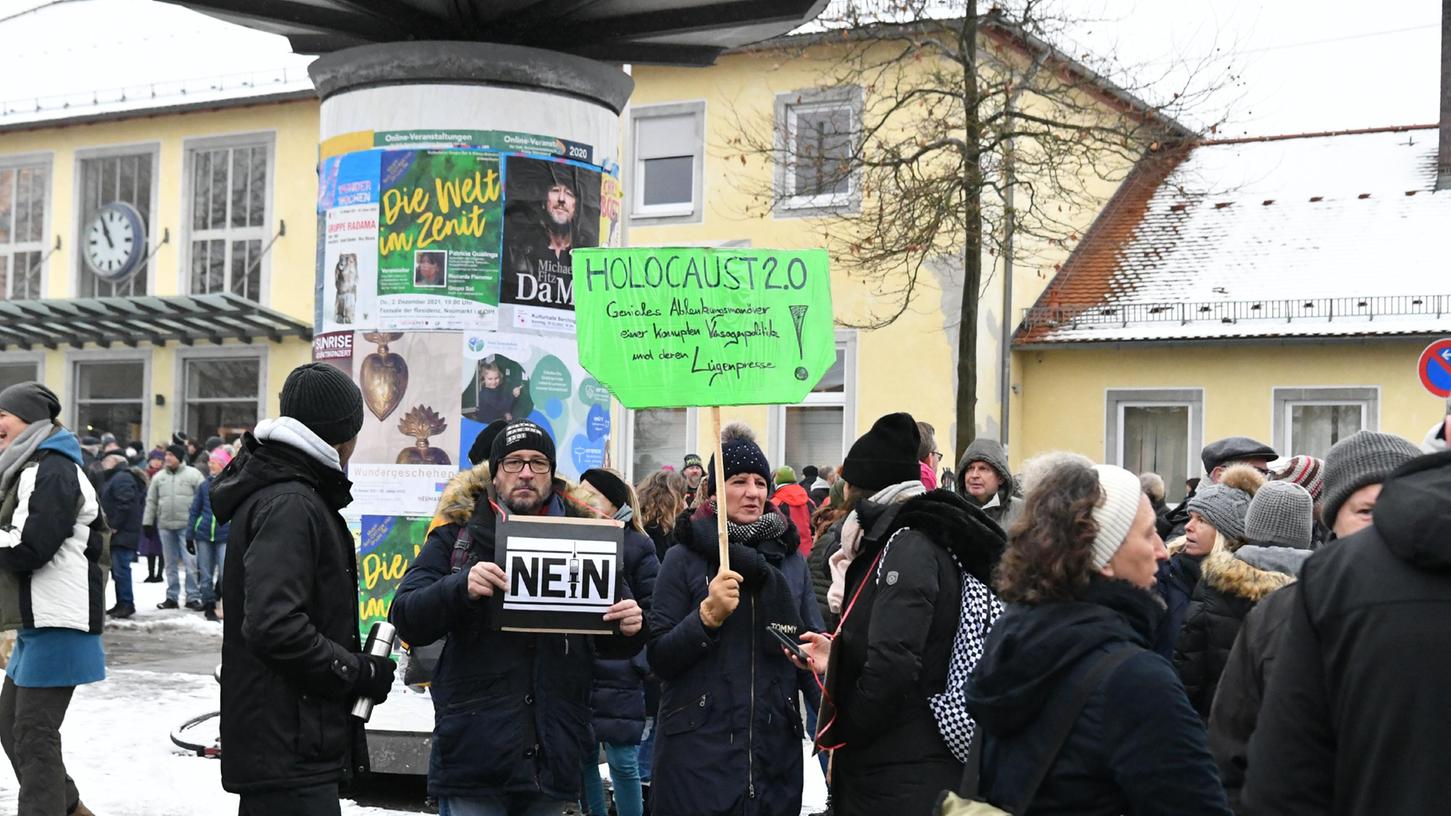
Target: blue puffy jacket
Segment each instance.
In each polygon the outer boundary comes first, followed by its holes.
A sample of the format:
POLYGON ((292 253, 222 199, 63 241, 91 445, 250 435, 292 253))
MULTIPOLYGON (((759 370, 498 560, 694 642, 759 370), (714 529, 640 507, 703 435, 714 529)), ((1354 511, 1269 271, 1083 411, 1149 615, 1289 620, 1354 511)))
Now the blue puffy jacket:
MULTIPOLYGON (((590 692, 595 655, 627 659, 640 651, 644 637, 537 634, 497 631, 490 625, 490 599, 470 600, 467 593, 467 566, 493 556, 496 514, 487 496, 488 483, 479 470, 463 472, 450 483, 441 502, 440 514, 447 523, 433 530, 401 582, 389 611, 400 638, 414 646, 427 645, 448 636, 433 675, 431 690, 435 719, 427 787, 431 796, 472 798, 509 793, 542 795, 561 801, 578 797, 581 765, 590 741, 590 692), (452 572, 451 557, 459 532, 467 523, 473 540, 469 563, 461 572, 452 572)), ((548 515, 590 515, 563 500, 561 481, 548 503, 548 515)))
MULTIPOLYGON (((765 648, 753 620, 758 599, 744 590, 739 606, 717 631, 707 631, 698 614, 712 574, 709 563, 689 546, 693 540, 715 541, 716 525, 714 514, 693 518, 684 513, 675 529, 680 546, 670 547, 660 571, 650 617, 649 663, 663 683, 652 773, 652 815, 666 816, 796 816, 801 812, 803 729, 797 691, 805 690, 814 702, 820 695, 813 678, 797 670, 780 651, 765 648)), ((820 632, 822 624, 804 559, 798 554, 796 528, 787 523, 783 537, 787 554, 780 565, 805 628, 820 632)))
POLYGON ((201 483, 193 499, 190 510, 187 537, 199 541, 226 542, 229 531, 229 523, 218 522, 213 512, 210 498, 211 488, 211 479, 205 479, 201 483))
MULTIPOLYGON (((644 679, 649 673, 648 665, 642 652, 629 660, 598 659, 595 664, 591 697, 592 720, 596 741, 622 745, 639 744, 642 739, 646 714, 644 679)), ((654 542, 644 534, 627 527, 625 539, 625 566, 627 579, 641 606, 648 613, 659 568, 654 542)))

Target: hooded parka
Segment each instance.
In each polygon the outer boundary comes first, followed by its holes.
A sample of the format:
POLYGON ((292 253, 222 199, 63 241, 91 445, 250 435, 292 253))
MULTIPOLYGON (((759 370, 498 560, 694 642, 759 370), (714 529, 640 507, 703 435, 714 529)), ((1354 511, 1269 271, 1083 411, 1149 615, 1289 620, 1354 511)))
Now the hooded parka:
MULTIPOLYGON (((692 547, 696 541, 716 541, 715 513, 686 511, 677 522, 675 536, 680 545, 670 548, 662 565, 650 618, 649 664, 662 682, 662 698, 657 719, 651 795, 651 816, 798 816, 801 808, 803 726, 797 691, 815 695, 815 681, 792 665, 779 648, 770 648, 752 620, 763 605, 749 587, 743 587, 739 606, 716 631, 706 628, 698 612, 714 570, 692 547)), ((779 566, 804 628, 820 632, 822 625, 793 524, 786 523, 778 545, 785 553, 779 566)), ((778 512, 768 503, 766 513, 778 512)))
POLYGON ((1304 563, 1250 747, 1242 813, 1260 815, 1331 814, 1335 816, 1444 813, 1447 809, 1445 785, 1433 766, 1451 750, 1451 694, 1445 693, 1446 678, 1451 676, 1451 455, 1450 451, 1420 457, 1403 465, 1383 483, 1370 528, 1325 546, 1304 563))
POLYGON ((997 493, 980 508, 1005 531, 1022 511, 1023 499, 1016 494, 1017 486, 1010 468, 1006 449, 998 441, 979 438, 970 443, 959 460, 956 481, 957 492, 965 498, 973 500, 966 487, 966 473, 971 463, 980 461, 990 466, 998 475, 1002 483, 997 493))
POLYGON ((1246 546, 1233 553, 1222 550, 1207 556, 1202 564, 1202 576, 1195 589, 1179 634, 1173 660, 1192 705, 1202 718, 1208 718, 1222 672, 1245 617, 1261 599, 1292 582, 1311 551, 1278 546, 1246 546))
MULTIPOLYGON (((446 488, 437 513, 445 523, 433 530, 399 585, 389 613, 401 639, 418 648, 447 637, 434 672, 430 691, 436 714, 428 777, 428 792, 435 797, 477 798, 496 794, 532 794, 558 800, 576 800, 580 785, 580 768, 590 740, 590 697, 595 655, 627 659, 640 651, 643 637, 519 633, 496 630, 491 623, 491 598, 470 599, 467 592, 468 573, 473 564, 494 558, 497 511, 492 500, 486 465, 457 475, 446 488), (472 542, 466 562, 457 573, 451 567, 452 550, 465 524, 472 542)), ((543 515, 589 517, 597 515, 564 499, 566 484, 555 479, 553 493, 546 502, 543 515)))
POLYGON ((222 785, 233 793, 249 793, 341 782, 368 765, 362 723, 348 713, 361 664, 354 540, 339 512, 351 502, 351 484, 341 471, 282 441, 260 441, 250 433, 244 436, 243 451, 218 477, 210 497, 217 519, 231 525, 226 550, 221 692, 222 785))
MULTIPOLYGON (((962 581, 975 580, 987 585, 1005 544, 1003 531, 969 500, 941 489, 894 505, 861 502, 856 510, 864 532, 859 551, 846 572, 844 607, 852 605, 834 639, 820 723, 828 726, 818 743, 836 747, 833 759, 833 808, 839 816, 897 815, 926 816, 942 791, 958 786, 963 768, 944 739, 928 698, 946 691, 954 643, 963 616, 962 581)), ((998 607, 992 606, 985 617, 973 623, 978 653, 998 607)))
POLYGON ((1206 744, 1204 725, 1189 705, 1172 666, 1149 648, 1163 608, 1157 597, 1126 582, 1094 576, 1078 600, 1011 606, 989 634, 987 649, 968 685, 968 706, 984 735, 980 789, 988 800, 1000 806, 1016 806, 1052 745, 1056 702, 1068 699, 1099 657, 1125 649, 1134 653, 1107 675, 1089 697, 1030 805, 1020 816, 1119 816, 1126 813, 1136 816, 1227 816, 1230 812, 1206 744))

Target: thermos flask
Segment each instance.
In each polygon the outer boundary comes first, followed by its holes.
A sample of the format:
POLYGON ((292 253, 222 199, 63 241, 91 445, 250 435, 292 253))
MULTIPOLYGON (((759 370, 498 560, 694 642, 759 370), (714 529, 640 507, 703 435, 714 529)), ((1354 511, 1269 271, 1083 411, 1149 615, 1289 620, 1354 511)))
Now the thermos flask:
MULTIPOLYGON (((364 648, 365 653, 375 656, 389 656, 392 651, 396 635, 396 628, 386 620, 373 623, 364 648)), ((372 699, 366 696, 360 696, 355 701, 351 709, 351 714, 365 722, 369 721, 374 705, 372 699)))

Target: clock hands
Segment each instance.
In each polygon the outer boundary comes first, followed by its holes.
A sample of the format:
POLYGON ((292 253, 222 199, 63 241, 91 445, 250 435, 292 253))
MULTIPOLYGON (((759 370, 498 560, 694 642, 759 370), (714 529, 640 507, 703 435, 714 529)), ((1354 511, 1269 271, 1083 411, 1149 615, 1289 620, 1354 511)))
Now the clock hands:
POLYGON ((108 247, 114 248, 114 242, 109 231, 106 221, 106 219, 103 215, 99 220, 102 228, 103 234, 108 244, 108 247))

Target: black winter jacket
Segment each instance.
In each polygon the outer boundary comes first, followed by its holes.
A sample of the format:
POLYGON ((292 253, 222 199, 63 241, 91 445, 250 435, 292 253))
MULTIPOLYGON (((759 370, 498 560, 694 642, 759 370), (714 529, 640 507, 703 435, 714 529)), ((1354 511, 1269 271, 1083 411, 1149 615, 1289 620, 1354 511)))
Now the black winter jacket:
POLYGON ((838 622, 838 615, 829 609, 828 595, 832 580, 829 559, 841 548, 840 535, 846 518, 842 518, 833 524, 820 536, 815 539, 807 561, 814 593, 820 614, 827 632, 834 632, 838 622))
MULTIPOLYGON (((494 557, 496 512, 489 498, 490 485, 481 467, 455 476, 440 502, 439 514, 446 523, 432 531, 398 587, 389 614, 401 638, 413 646, 425 646, 447 636, 433 676, 431 692, 435 716, 427 789, 435 797, 475 797, 504 793, 539 794, 564 801, 578 797, 581 764, 590 740, 590 692, 596 651, 607 657, 628 658, 638 652, 644 638, 505 632, 492 628, 490 599, 471 600, 466 592, 469 567, 494 557), (457 574, 451 570, 452 549, 465 523, 473 537, 468 561, 457 574)), ((564 483, 558 481, 546 507, 549 515, 589 516, 593 514, 563 499, 564 483)))
MULTIPOLYGON (((638 744, 642 738, 647 711, 644 684, 649 671, 642 652, 627 660, 597 659, 594 666, 591 700, 594 741, 616 744, 638 744)), ((627 580, 641 607, 648 613, 659 568, 654 542, 647 535, 627 526, 625 540, 625 564, 627 580)))
POLYGON ((1311 551, 1281 547, 1248 546, 1235 553, 1220 551, 1207 556, 1202 563, 1202 576, 1194 591, 1178 638, 1173 660, 1192 705, 1202 718, 1208 718, 1220 677, 1244 618, 1259 600, 1293 581, 1300 565, 1311 551))
POLYGON ((242 793, 340 782, 368 763, 361 722, 348 714, 360 666, 356 560, 353 538, 338 511, 351 502, 351 485, 342 472, 314 460, 305 452, 280 443, 260 443, 248 433, 242 454, 220 474, 211 498, 216 516, 231 523, 222 590, 228 607, 223 626, 221 700, 222 780, 225 790, 242 793))
POLYGON ((146 481, 139 471, 125 466, 117 466, 103 474, 104 481, 100 495, 100 502, 112 531, 111 548, 137 550, 139 546, 146 496, 146 481))
POLYGON ((1155 595, 1127 583, 1095 576, 1080 600, 1010 607, 989 635, 987 649, 968 683, 968 706, 984 735, 981 791, 999 807, 1018 807, 1032 776, 1051 749, 1053 718, 1043 713, 1069 697, 1098 657, 1126 648, 1136 652, 1112 671, 1089 697, 1061 752, 1056 756, 1030 807, 1013 812, 1029 816, 1121 816, 1194 816, 1199 813, 1226 816, 1230 812, 1205 741, 1204 726, 1189 705, 1171 665, 1148 647, 1163 609, 1155 595))
MULTIPOLYGON (((804 689, 813 700, 817 691, 814 679, 794 667, 779 650, 767 650, 753 621, 758 601, 753 593, 744 590, 737 610, 714 632, 704 627, 698 611, 713 573, 708 562, 688 546, 697 538, 715 542, 715 516, 694 520, 689 510, 677 522, 675 536, 680 545, 670 549, 662 566, 650 618, 649 664, 663 683, 656 732, 651 805, 653 816, 797 816, 801 810, 803 726, 797 692, 804 689)), ((820 632, 821 624, 794 525, 787 523, 781 540, 785 555, 780 566, 805 628, 820 632)))
POLYGON ((1451 451, 1419 457, 1403 465, 1383 483, 1370 528, 1325 546, 1305 563, 1250 748, 1242 809, 1249 814, 1331 814, 1335 816, 1444 813, 1447 808, 1445 784, 1431 766, 1451 749, 1451 696, 1445 688, 1451 669, 1451 457, 1451 451))
MULTIPOLYGON (((921 816, 931 813, 941 790, 957 788, 963 768, 944 741, 928 699, 945 691, 955 638, 962 615, 962 581, 975 579, 987 585, 1005 544, 1004 532, 968 499, 942 489, 894 505, 860 504, 857 513, 864 531, 859 552, 847 569, 843 605, 854 603, 834 641, 820 723, 833 723, 819 742, 826 746, 841 745, 834 753, 833 807, 842 816, 885 814, 921 816), (964 578, 953 558, 954 553, 972 578, 964 578), (878 569, 872 567, 886 546, 878 569)), ((974 625, 979 637, 985 636, 996 615, 991 606, 974 625)))
POLYGON ((1166 659, 1172 661, 1179 634, 1195 589, 1200 579, 1203 556, 1191 556, 1181 551, 1175 552, 1171 543, 1171 558, 1160 563, 1156 576, 1155 590, 1164 602, 1165 612, 1154 635, 1152 648, 1166 659))
POLYGON ((1242 812, 1241 795, 1248 763, 1249 741, 1255 729, 1267 680, 1279 652, 1280 635, 1297 600, 1298 584, 1291 584, 1269 594, 1249 612, 1229 654, 1212 706, 1208 724, 1210 748, 1220 772, 1232 808, 1238 813, 1242 812))

